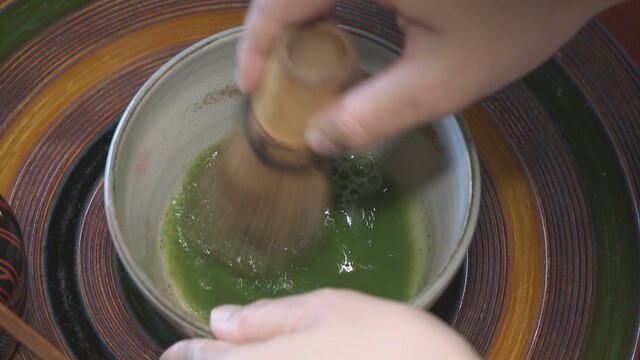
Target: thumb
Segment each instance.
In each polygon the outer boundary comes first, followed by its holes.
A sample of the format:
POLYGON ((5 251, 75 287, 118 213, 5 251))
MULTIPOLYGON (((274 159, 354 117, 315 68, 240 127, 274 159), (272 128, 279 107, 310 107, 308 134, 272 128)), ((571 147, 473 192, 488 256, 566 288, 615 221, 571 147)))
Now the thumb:
MULTIPOLYGON (((460 94, 456 96, 449 96, 443 91, 441 71, 437 71, 435 63, 431 63, 423 57, 403 57, 381 73, 367 81, 354 87, 314 118, 311 122, 306 134, 307 143, 312 150, 321 155, 334 155, 345 150, 366 148, 444 115, 456 107, 452 100, 460 99, 460 94)), ((458 104, 462 107, 466 104, 458 104)))
POLYGON ((306 311, 306 302, 302 295, 270 300, 260 300, 247 306, 227 305, 220 306, 212 310, 210 320, 210 327, 215 337, 220 340, 236 344, 260 341, 292 333, 307 325, 312 317, 312 311, 306 311))
POLYGON ((233 345, 225 343, 220 341, 204 339, 193 339, 189 340, 184 340, 176 343, 166 350, 161 356, 159 360, 199 359, 212 359, 224 353, 233 349, 233 345))

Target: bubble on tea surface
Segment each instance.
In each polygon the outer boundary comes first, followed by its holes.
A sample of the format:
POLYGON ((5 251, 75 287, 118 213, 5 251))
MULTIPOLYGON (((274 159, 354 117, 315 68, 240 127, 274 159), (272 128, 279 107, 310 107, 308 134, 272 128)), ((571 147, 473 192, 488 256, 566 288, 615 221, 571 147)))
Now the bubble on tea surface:
POLYGON ((374 156, 372 152, 362 152, 343 155, 336 159, 330 167, 330 176, 335 185, 335 193, 336 205, 342 209, 346 209, 354 207, 359 199, 372 194, 381 189, 384 185, 383 178, 379 169, 377 168, 374 156))

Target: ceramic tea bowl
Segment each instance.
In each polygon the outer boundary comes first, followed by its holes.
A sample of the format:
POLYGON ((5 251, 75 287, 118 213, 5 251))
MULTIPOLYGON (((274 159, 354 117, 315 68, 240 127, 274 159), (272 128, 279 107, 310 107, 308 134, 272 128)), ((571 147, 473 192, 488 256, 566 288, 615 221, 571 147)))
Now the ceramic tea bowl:
MULTIPOLYGON (((210 336, 207 324, 190 313, 175 291, 167 271, 160 245, 160 233, 162 218, 172 197, 180 185, 187 167, 203 149, 229 136, 245 113, 246 101, 234 85, 235 51, 242 29, 236 28, 205 39, 186 49, 158 70, 139 91, 124 114, 115 133, 108 157, 105 179, 105 195, 106 213, 115 248, 133 281, 149 302, 185 336, 210 336)), ((475 148, 462 117, 451 115, 419 130, 385 144, 374 150, 383 154, 399 185, 412 190, 413 201, 417 204, 417 217, 428 229, 419 241, 419 253, 425 257, 410 304, 420 307, 427 307, 433 304, 450 283, 462 263, 474 231, 479 205, 479 167, 475 148)), ((368 73, 376 73, 393 61, 399 52, 396 47, 371 35, 350 29, 359 50, 364 70, 368 73)))

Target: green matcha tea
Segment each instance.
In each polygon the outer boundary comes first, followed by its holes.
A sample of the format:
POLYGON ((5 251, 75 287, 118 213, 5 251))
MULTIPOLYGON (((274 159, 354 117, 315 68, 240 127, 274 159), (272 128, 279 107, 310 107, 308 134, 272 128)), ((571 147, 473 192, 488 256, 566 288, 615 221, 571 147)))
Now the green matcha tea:
POLYGON ((216 144, 201 153, 187 171, 182 187, 173 198, 163 220, 162 247, 172 284, 187 307, 206 322, 211 308, 224 303, 245 304, 261 298, 283 296, 324 287, 349 288, 379 296, 407 302, 415 293, 424 276, 426 256, 419 246, 418 241, 424 241, 424 221, 416 221, 409 195, 394 187, 382 169, 378 168, 373 155, 369 153, 347 155, 333 162, 330 171, 335 195, 332 207, 325 210, 324 224, 318 245, 302 259, 277 271, 257 277, 240 275, 195 244, 193 238, 201 235, 193 230, 199 220, 194 209, 202 200, 196 186, 203 171, 216 165, 221 145, 216 144))

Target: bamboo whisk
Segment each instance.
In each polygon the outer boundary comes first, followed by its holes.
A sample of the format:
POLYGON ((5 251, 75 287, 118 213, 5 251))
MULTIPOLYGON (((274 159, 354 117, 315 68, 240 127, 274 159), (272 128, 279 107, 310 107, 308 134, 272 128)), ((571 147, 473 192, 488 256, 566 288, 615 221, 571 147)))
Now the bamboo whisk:
POLYGON ((242 129, 231 140, 211 174, 213 182, 202 192, 212 206, 205 210, 208 221, 203 224, 204 230, 210 232, 212 243, 207 245, 207 252, 245 273, 257 274, 288 264, 303 254, 317 242, 324 217, 323 211, 329 204, 331 190, 325 172, 305 143, 304 133, 309 121, 315 113, 351 85, 359 73, 359 62, 355 45, 347 33, 331 22, 317 22, 288 30, 279 40, 266 67, 261 89, 251 98, 247 117, 242 129))

